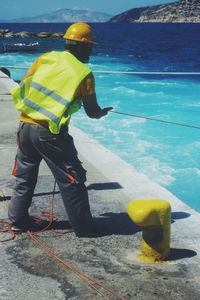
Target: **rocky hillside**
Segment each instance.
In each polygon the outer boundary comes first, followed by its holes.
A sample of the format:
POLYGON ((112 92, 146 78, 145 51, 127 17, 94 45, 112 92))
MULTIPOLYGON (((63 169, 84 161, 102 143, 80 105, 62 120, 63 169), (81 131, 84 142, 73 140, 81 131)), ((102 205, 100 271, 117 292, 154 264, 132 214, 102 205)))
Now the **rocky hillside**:
POLYGON ((22 18, 10 20, 3 20, 5 21, 0 20, 1 23, 8 23, 12 22, 23 23, 66 23, 81 22, 79 21, 86 22, 104 22, 110 19, 111 16, 107 14, 99 12, 96 12, 88 10, 77 10, 69 9, 65 8, 67 9, 60 9, 54 12, 34 17, 28 18, 22 18))
POLYGON ((126 11, 110 19, 109 22, 159 22, 164 23, 168 22, 179 23, 200 23, 200 0, 179 0, 171 3, 160 5, 146 7, 136 8, 126 11))

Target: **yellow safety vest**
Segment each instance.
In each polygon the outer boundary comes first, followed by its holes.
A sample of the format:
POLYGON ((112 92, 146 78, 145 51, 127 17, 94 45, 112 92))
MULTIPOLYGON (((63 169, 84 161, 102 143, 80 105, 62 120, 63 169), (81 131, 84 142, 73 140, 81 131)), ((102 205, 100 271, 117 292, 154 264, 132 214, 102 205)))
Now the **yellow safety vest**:
POLYGON ((76 91, 81 82, 91 71, 86 65, 81 62, 72 54, 66 51, 61 52, 53 51, 41 57, 41 64, 35 73, 22 81, 18 87, 13 89, 10 91, 12 95, 16 109, 24 113, 33 119, 38 120, 46 120, 49 124, 49 129, 52 133, 57 134, 59 133, 61 127, 65 124, 69 122, 72 113, 76 112, 80 107, 81 99, 74 99, 76 91))

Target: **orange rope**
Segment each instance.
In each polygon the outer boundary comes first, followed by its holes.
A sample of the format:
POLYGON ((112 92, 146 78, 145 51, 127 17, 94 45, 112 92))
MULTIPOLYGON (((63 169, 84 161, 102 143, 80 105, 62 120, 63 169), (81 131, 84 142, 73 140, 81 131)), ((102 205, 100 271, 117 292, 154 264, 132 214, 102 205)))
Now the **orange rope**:
POLYGON ((11 235, 12 236, 8 238, 3 240, 0 240, 0 242, 6 242, 14 239, 15 238, 15 234, 11 229, 10 230, 11 226, 10 222, 1 220, 0 219, 0 223, 4 224, 0 226, 0 232, 3 233, 7 233, 11 235))
MULTIPOLYGON (((55 197, 53 192, 53 195, 51 203, 51 208, 49 212, 43 211, 41 212, 41 216, 44 216, 48 218, 49 220, 49 224, 42 229, 36 232, 32 232, 33 235, 35 235, 45 231, 49 229, 51 226, 53 222, 58 220, 58 216, 56 216, 54 215, 54 211, 55 197)), ((0 224, 1 223, 4 225, 0 226, 0 233, 6 233, 11 234, 11 237, 4 240, 0 240, 0 242, 6 242, 14 239, 16 235, 17 235, 21 234, 16 232, 12 230, 11 231, 12 223, 8 222, 9 221, 0 220, 0 224)), ((60 231, 52 229, 51 231, 60 234, 64 234, 72 232, 75 232, 72 230, 60 231)), ((41 223, 45 220, 39 218, 33 217, 31 217, 35 220, 39 222, 37 223, 41 223)), ((5 196, 2 190, 0 188, 0 192, 1 191, 3 196, 5 196)))
MULTIPOLYGON (((45 251, 50 255, 56 260, 75 273, 78 277, 82 279, 84 283, 92 289, 103 298, 106 300, 110 300, 110 298, 105 294, 99 290, 100 287, 112 295, 116 297, 117 300, 126 300, 121 296, 116 293, 116 292, 85 274, 81 272, 76 268, 69 263, 58 256, 53 250, 49 248, 39 240, 36 236, 36 235, 49 229, 53 222, 58 220, 58 217, 54 215, 54 211, 55 197, 54 198, 55 184, 51 203, 51 208, 49 212, 43 211, 42 210, 41 215, 49 218, 49 223, 46 227, 39 231, 35 232, 29 231, 27 232, 31 238, 39 247, 45 251), (99 288, 95 287, 98 286, 99 288)), ((15 232, 11 230, 11 228, 12 224, 10 222, 6 221, 0 220, 0 223, 4 223, 3 224, 0 228, 0 232, 4 233, 8 233, 12 235, 11 237, 4 240, 0 240, 0 242, 4 242, 8 241, 13 240, 18 233, 15 232)), ((57 233, 66 233, 73 232, 73 230, 70 230, 62 232, 55 230, 50 230, 57 233)), ((39 222, 45 221, 43 219, 37 218, 33 218, 39 222)))
MULTIPOLYGON (((0 240, 0 242, 6 242, 14 239, 15 237, 15 233, 11 230, 11 226, 10 222, 2 220, 0 220, 0 223, 4 224, 0 226, 0 233, 7 233, 11 235, 12 236, 8 238, 3 240, 0 240)), ((2 189, 0 189, 0 191, 2 195, 2 197, 5 197, 5 195, 2 189)))
POLYGON ((37 238, 35 236, 32 232, 28 231, 28 233, 33 240, 44 250, 48 253, 55 259, 57 260, 69 269, 71 270, 78 276, 89 286, 93 289, 105 299, 109 300, 111 298, 109 298, 104 294, 97 289, 94 285, 94 284, 102 288, 120 300, 126 300, 121 296, 119 295, 111 289, 106 286, 105 286, 97 281, 81 272, 66 261, 61 258, 52 250, 46 246, 37 238))

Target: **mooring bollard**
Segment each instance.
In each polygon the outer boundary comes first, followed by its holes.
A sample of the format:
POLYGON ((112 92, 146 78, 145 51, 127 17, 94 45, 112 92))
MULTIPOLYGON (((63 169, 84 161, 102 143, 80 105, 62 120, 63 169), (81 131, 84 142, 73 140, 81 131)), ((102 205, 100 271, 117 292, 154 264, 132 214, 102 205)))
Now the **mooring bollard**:
POLYGON ((143 232, 142 237, 143 237, 141 250, 143 251, 138 257, 145 261, 150 262, 159 262, 166 261, 169 256, 170 252, 170 236, 171 214, 171 206, 167 201, 163 200, 158 200, 155 199, 151 200, 137 200, 133 201, 128 204, 128 214, 131 219, 138 225, 143 227, 143 232))

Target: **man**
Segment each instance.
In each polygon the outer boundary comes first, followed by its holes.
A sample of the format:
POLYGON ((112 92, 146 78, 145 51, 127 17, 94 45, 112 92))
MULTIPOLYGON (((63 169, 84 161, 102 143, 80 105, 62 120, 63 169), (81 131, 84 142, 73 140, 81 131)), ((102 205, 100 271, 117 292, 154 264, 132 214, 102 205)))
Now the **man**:
POLYGON ((18 147, 13 174, 16 178, 16 180, 8 210, 8 214, 13 226, 13 230, 17 232, 29 230, 33 230, 35 225, 28 213, 37 179, 40 161, 44 159, 54 176, 60 190, 66 211, 68 215, 70 224, 78 237, 91 236, 95 235, 96 231, 90 210, 87 191, 84 183, 86 180, 86 172, 77 156, 77 152, 74 145, 72 137, 68 133, 68 126, 72 113, 76 112, 82 104, 87 115, 91 118, 100 118, 106 115, 113 107, 100 108, 97 102, 95 93, 94 78, 90 69, 86 65, 92 52, 93 40, 92 28, 87 23, 75 23, 69 27, 64 36, 66 40, 66 47, 65 51, 59 52, 53 51, 40 56, 30 68, 24 77, 19 86, 11 91, 16 108, 21 112, 19 129, 17 134, 18 138, 18 147))

